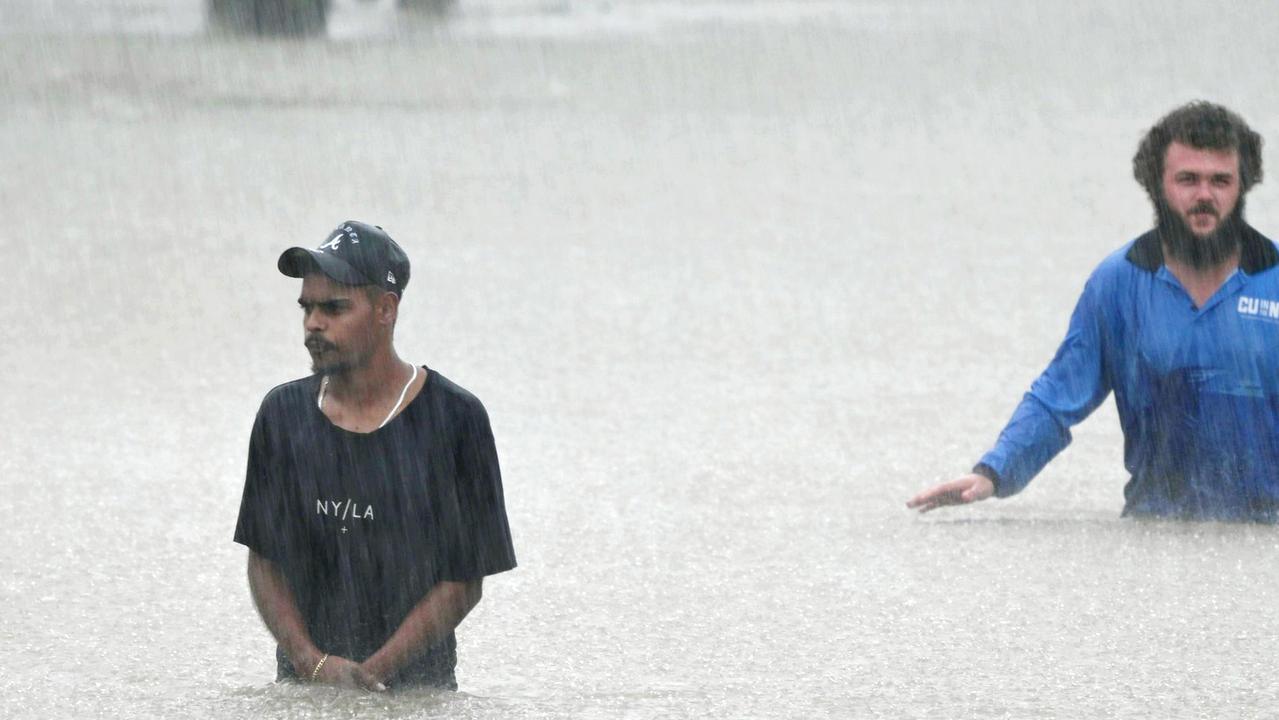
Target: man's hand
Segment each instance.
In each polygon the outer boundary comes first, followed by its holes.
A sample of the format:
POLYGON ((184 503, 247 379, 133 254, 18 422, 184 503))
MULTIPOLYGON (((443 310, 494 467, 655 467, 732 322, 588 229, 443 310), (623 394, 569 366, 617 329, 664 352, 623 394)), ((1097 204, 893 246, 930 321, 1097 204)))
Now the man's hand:
POLYGON ((966 504, 986 499, 994 493, 994 485, 991 480, 981 475, 972 473, 949 482, 943 483, 924 491, 907 501, 907 508, 917 509, 922 513, 947 505, 966 504))
POLYGON ((382 647, 364 662, 363 667, 371 678, 392 678, 408 663, 428 648, 437 644, 447 636, 479 601, 482 595, 482 578, 466 581, 442 581, 428 591, 425 597, 417 603, 382 647))
POLYGON ((387 687, 362 665, 346 658, 330 654, 315 677, 315 682, 365 690, 379 692, 385 691, 387 687))

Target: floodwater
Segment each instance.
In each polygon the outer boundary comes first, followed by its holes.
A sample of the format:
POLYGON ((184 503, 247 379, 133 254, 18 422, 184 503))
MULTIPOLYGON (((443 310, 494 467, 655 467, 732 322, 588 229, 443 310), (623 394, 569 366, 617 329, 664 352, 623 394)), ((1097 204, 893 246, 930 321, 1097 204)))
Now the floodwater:
MULTIPOLYGON (((1229 11, 1192 2, 863 2, 627 1, 461 2, 445 17, 398 11, 392 2, 338 1, 327 38, 254 40, 206 33, 199 0, 8 0, 0 6, 0 255, 6 268, 0 329, 0 518, 0 717, 787 718, 1262 717, 1279 703, 1279 529, 1265 526, 1121 521, 1122 441, 1110 403, 1077 429, 1075 443, 1017 498, 915 517, 902 504, 918 488, 965 471, 988 445, 1056 346, 1087 273, 1106 253, 1147 228, 1151 213, 1128 168, 1139 135, 1165 110, 1199 96, 1234 106, 1270 141, 1265 161, 1279 163, 1279 9, 1271 2, 1235 3, 1229 11), (255 614, 244 582, 244 549, 231 542, 252 415, 269 387, 307 372, 294 282, 274 270, 283 246, 316 243, 347 217, 383 224, 415 262, 396 341, 406 358, 432 366, 482 397, 493 419, 520 568, 487 580, 484 600, 459 629, 459 693, 382 695, 273 683, 272 641, 255 614)), ((1279 234, 1279 183, 1254 190, 1248 216, 1265 234, 1279 234)))

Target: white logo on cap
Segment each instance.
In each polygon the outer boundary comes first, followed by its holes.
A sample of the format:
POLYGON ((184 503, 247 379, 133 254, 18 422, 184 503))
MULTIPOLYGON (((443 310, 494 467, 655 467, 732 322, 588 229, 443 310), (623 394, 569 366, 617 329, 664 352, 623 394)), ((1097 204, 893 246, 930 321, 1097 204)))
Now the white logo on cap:
POLYGON ((392 272, 388 271, 387 276, 387 281, 393 284, 397 284, 396 279, 392 272))
POLYGON ((318 249, 323 250, 327 248, 336 251, 339 247, 343 238, 342 234, 337 234, 332 238, 319 246, 318 249))

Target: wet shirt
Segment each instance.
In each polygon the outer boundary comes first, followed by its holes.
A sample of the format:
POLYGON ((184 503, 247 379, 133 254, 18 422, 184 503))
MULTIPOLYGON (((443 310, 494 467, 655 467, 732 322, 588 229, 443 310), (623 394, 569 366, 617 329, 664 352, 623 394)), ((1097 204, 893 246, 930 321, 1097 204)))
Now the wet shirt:
MULTIPOLYGON (((515 560, 505 509, 497 455, 487 414, 477 397, 430 370, 422 391, 385 427, 370 433, 352 433, 336 426, 317 408, 318 376, 275 387, 263 401, 252 431, 244 492, 234 539, 276 563, 287 579, 314 643, 323 651, 361 662, 380 648, 416 604, 440 581, 469 581, 513 568, 515 560)), ((390 683, 455 687, 456 642, 453 634, 400 672, 390 683)), ((277 648, 280 677, 294 676, 292 665, 277 648)))
POLYGON ((1251 228, 1245 228, 1240 267, 1203 306, 1199 308, 1163 263, 1161 244, 1154 230, 1140 237, 1103 261, 1090 277, 1072 316, 1067 335, 1048 368, 1033 384, 995 444, 974 469, 994 479, 998 497, 1018 493, 1071 439, 1069 428, 1087 417, 1113 390, 1125 440, 1124 460, 1132 479, 1126 484, 1124 514, 1209 519, 1275 521, 1279 516, 1279 265, 1275 244, 1251 228))

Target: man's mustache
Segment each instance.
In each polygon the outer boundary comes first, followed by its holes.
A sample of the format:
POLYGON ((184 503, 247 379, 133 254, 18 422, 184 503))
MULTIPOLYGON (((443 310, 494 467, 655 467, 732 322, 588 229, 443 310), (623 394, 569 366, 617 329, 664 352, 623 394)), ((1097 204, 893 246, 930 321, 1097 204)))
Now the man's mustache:
POLYGON ((304 343, 308 350, 317 351, 321 351, 335 349, 336 346, 317 335, 307 335, 304 343))
POLYGON ((1188 214, 1208 214, 1216 218, 1219 218, 1219 213, 1210 203, 1202 202, 1197 204, 1190 209, 1188 214))

